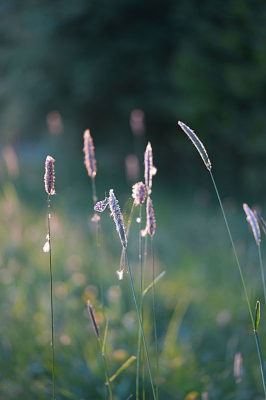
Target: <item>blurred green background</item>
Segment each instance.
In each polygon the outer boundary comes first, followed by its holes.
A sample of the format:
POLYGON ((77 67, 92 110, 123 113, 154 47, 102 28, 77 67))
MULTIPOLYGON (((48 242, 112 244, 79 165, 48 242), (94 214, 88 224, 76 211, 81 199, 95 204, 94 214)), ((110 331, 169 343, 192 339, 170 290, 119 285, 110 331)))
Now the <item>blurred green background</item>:
MULTIPOLYGON (((95 233, 91 219, 93 215, 91 183, 83 163, 83 131, 89 127, 94 140, 98 171, 96 178, 97 193, 100 200, 113 187, 123 209, 131 194, 131 185, 143 177, 143 154, 148 141, 152 143, 157 174, 154 178, 152 196, 157 224, 154 240, 156 273, 167 272, 156 288, 156 294, 160 356, 160 399, 200 400, 262 399, 262 386, 257 354, 239 275, 208 172, 196 150, 176 123, 181 120, 195 130, 208 151, 244 271, 252 304, 263 299, 256 245, 245 219, 242 202, 265 211, 264 190, 266 184, 265 163, 266 142, 265 138, 266 22, 266 4, 261 1, 173 1, 156 2, 135 0, 89 1, 1 1, 0 8, 1 77, 0 96, 1 153, 0 158, 0 300, 0 400, 52 398, 51 370, 48 256, 42 250, 46 235, 46 196, 43 183, 45 157, 49 154, 56 159, 56 195, 52 199, 52 234, 55 298, 56 366, 57 399, 105 399, 104 376, 99 351, 86 308, 86 300, 91 299, 101 331, 102 307, 100 303, 97 256, 95 246, 95 233), (243 358, 243 373, 241 383, 234 376, 234 357, 239 351, 243 358)), ((132 354, 136 354, 137 338, 137 322, 127 274, 120 283, 115 272, 119 266, 121 248, 113 222, 106 211, 101 217, 101 256, 104 273, 104 301, 110 320, 107 355, 111 374, 132 354)), ((117 399, 126 400, 135 389, 135 364, 115 380, 114 391, 117 399)), ((138 288, 138 226, 135 214, 130 232, 129 251, 135 281, 138 288)), ((151 297, 146 298, 146 318, 145 327, 154 366, 154 343, 152 330, 151 297)), ((259 332, 264 357, 266 325, 263 317, 259 332)), ((151 261, 149 257, 146 283, 151 281, 151 261)), ((151 396, 147 379, 147 399, 151 396)), ((266 312, 262 302, 262 318, 266 312)), ((263 239, 262 254, 266 257, 263 239)))

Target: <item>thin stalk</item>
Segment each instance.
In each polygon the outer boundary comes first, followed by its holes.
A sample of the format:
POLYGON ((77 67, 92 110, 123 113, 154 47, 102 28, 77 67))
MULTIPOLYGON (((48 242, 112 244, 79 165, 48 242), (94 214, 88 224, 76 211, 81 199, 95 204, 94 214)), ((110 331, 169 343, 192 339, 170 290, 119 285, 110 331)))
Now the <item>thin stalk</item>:
POLYGON ((260 345, 257 333, 257 332, 254 328, 254 333, 257 347, 258 353, 260 364, 261 371, 263 384, 265 397, 266 399, 266 383, 265 372, 263 362, 261 351, 260 345))
MULTIPOLYGON (((100 257, 100 248, 99 233, 99 229, 100 227, 98 218, 95 218, 96 236, 97 257, 98 259, 98 269, 97 267, 98 273, 100 292, 100 300, 102 305, 104 325, 105 325, 105 319, 106 321, 105 312, 104 301, 103 292, 102 273, 102 267, 100 257)), ((92 179, 91 177, 92 187, 92 198, 94 206, 96 205, 97 199, 96 188, 95 177, 93 177, 92 179)))
POLYGON ((156 317, 155 298, 155 286, 154 282, 155 278, 154 265, 155 264, 154 259, 154 244, 153 237, 151 237, 152 260, 152 283, 153 281, 152 290, 152 295, 153 309, 154 329, 155 340, 156 352, 156 400, 158 400, 159 380, 159 364, 158 345, 158 339, 157 330, 156 317))
POLYGON ((48 193, 47 206, 47 213, 48 233, 49 253, 49 259, 50 279, 50 297, 51 317, 51 334, 52 354, 52 366, 53 386, 53 400, 55 400, 55 372, 54 341, 54 325, 53 304, 53 292, 52 271, 52 261, 51 246, 50 235, 51 237, 50 220, 50 214, 49 210, 50 206, 50 196, 48 193))
POLYGON ((241 278, 245 293, 248 306, 250 314, 252 325, 254 331, 255 339, 258 351, 260 365, 265 396, 266 398, 266 382, 264 368, 259 341, 256 330, 255 329, 255 325, 253 315, 251 309, 250 302, 248 294, 243 275, 241 267, 238 258, 235 247, 230 230, 224 210, 218 190, 213 176, 211 170, 209 170, 215 190, 219 201, 222 212, 228 232, 234 253, 238 267, 241 278))
MULTIPOLYGON (((142 300, 143 302, 142 293, 143 289, 142 284, 142 272, 143 274, 142 267, 142 260, 141 231, 141 221, 142 207, 140 204, 139 215, 139 256, 140 276, 140 301, 141 317, 142 315, 142 300)), ((139 325, 138 336, 138 340, 137 359, 137 363, 136 384, 136 400, 139 400, 139 385, 140 365, 141 345, 141 330, 139 325)))
MULTIPOLYGON (((148 236, 147 233, 145 237, 144 254, 144 264, 142 274, 142 286, 144 289, 145 285, 145 275, 147 263, 147 254, 148 240, 148 236)), ((142 375, 143 391, 142 389, 143 395, 143 400, 145 400, 145 363, 144 365, 145 359, 144 348, 142 348, 142 375)), ((141 307, 142 307, 141 311, 142 317, 142 321, 144 321, 144 307, 143 300, 142 298, 141 307)))
POLYGON ((211 170, 208 172, 210 172, 211 178, 216 192, 221 209, 224 219, 227 229, 232 246, 235 257, 239 271, 241 278, 246 298, 252 323, 253 330, 255 328, 253 315, 251 309, 250 302, 244 278, 242 271, 237 254, 234 243, 229 226, 227 220, 222 203, 216 184, 213 176, 211 170))
POLYGON ((259 258, 261 271, 262 279, 264 293, 265 305, 266 303, 266 292, 265 277, 263 265, 261 251, 260 245, 258 245, 259 258))
POLYGON ((98 340, 102 356, 103 360, 103 361, 105 372, 106 379, 109 392, 111 400, 114 400, 113 391, 112 393, 112 388, 110 380, 108 371, 108 367, 105 353, 105 349, 103 348, 106 346, 101 345, 100 340, 98 340))
POLYGON ((150 364, 147 347, 144 333, 141 318, 138 306, 134 288, 130 267, 127 254, 127 250, 125 248, 125 256, 127 263, 129 274, 132 291, 135 304, 141 330, 143 341, 145 351, 146 355, 148 368, 152 390, 154 400, 156 400, 156 397, 153 382, 152 377, 150 364))

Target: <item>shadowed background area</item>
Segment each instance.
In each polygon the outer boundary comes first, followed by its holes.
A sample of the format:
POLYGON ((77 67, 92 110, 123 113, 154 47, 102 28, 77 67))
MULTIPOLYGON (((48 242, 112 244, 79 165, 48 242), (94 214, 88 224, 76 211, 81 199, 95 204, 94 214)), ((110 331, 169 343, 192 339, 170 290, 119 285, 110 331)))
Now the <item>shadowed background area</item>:
MULTIPOLYGON (((43 183, 45 157, 49 154, 55 158, 57 196, 52 197, 52 239, 54 259, 57 399, 104 399, 104 377, 99 354, 86 308, 87 299, 91 300, 101 330, 103 325, 95 247, 95 233, 91 219, 93 215, 91 183, 83 162, 83 131, 89 128, 94 141, 98 172, 96 178, 97 194, 100 200, 113 187, 126 216, 130 211, 131 185, 143 177, 143 155, 147 142, 151 141, 157 173, 153 180, 153 201, 157 226, 154 242, 157 274, 167 270, 157 289, 159 347, 161 352, 161 400, 199 400, 262 399, 262 388, 258 361, 248 314, 238 272, 231 254, 229 241, 208 172, 195 148, 177 124, 180 119, 194 130, 208 151, 245 274, 252 303, 263 299, 256 246, 245 219, 241 204, 257 205, 263 214, 266 181, 265 166, 266 140, 265 98, 266 68, 266 6, 262 1, 214 0, 165 1, 161 2, 135 0, 87 1, 2 1, 0 5, 0 70, 2 78, 0 88, 0 184, 0 289, 1 310, 0 337, 0 400, 51 399, 51 383, 48 257, 42 251, 46 234, 46 196, 43 183), (244 366, 241 378, 234 376, 233 363, 237 352, 242 353, 244 366)), ((130 356, 136 352, 137 324, 127 274, 120 284, 115 273, 119 266, 121 245, 107 211, 101 215, 102 262, 104 270, 105 305, 110 317, 107 357, 112 374, 130 356)), ((125 400, 135 389, 134 364, 117 381, 114 391, 118 399, 125 400)), ((129 252, 134 270, 134 280, 138 281, 138 226, 134 215, 129 242, 129 252)), ((147 298, 147 321, 148 345, 153 346, 151 298, 147 298)), ((262 320, 260 328, 263 336, 266 326, 262 320)), ((149 269, 147 283, 152 279, 149 269)))

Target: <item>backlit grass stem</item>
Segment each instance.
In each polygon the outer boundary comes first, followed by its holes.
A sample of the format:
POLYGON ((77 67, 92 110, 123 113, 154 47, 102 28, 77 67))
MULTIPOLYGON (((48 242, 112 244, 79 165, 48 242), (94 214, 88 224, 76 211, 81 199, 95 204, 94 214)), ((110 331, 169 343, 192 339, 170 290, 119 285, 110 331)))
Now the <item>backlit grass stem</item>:
POLYGON ((158 346, 158 340, 157 329, 156 316, 155 297, 155 283, 154 285, 155 278, 155 274, 154 249, 154 244, 153 237, 151 237, 151 241, 152 261, 152 283, 153 281, 152 290, 153 312, 154 328, 155 343, 156 351, 156 399, 158 400, 159 380, 159 365, 158 346))
POLYGON ((150 364, 148 352, 146 343, 145 336, 140 315, 136 297, 133 283, 130 266, 128 259, 127 251, 125 247, 125 256, 128 268, 131 286, 134 300, 138 317, 142 335, 145 352, 146 355, 148 368, 149 374, 152 390, 154 400, 156 400, 156 396, 153 383, 152 377, 150 364))
MULTIPOLYGON (((141 225, 142 209, 142 205, 140 205, 139 208, 139 257, 140 277, 140 302, 141 318, 143 323, 142 314, 142 300, 143 302, 142 295, 143 288, 142 283, 142 279, 143 270, 142 272, 143 267, 142 262, 142 244, 141 225)), ((138 339, 137 360, 136 384, 136 400, 139 400, 139 383, 140 367, 141 347, 141 331, 140 326, 139 324, 138 339)))
POLYGON ((222 212, 225 222, 230 239, 235 257, 238 267, 242 282, 244 289, 249 310, 253 329, 256 343, 257 347, 260 365, 262 377, 264 391, 265 397, 266 399, 266 383, 264 367, 261 352, 259 341, 257 333, 255 329, 255 325, 253 315, 251 309, 250 302, 247 290, 242 271, 236 251, 234 243, 224 210, 220 196, 211 170, 209 170, 212 180, 218 199, 222 212))
POLYGON ((50 219, 51 218, 50 211, 50 195, 48 192, 48 197, 47 202, 48 206, 47 211, 48 236, 49 252, 49 259, 50 281, 50 296, 51 318, 51 335, 52 357, 52 367, 53 389, 53 400, 55 400, 55 356, 54 335, 54 324, 53 303, 53 290, 52 269, 52 258, 51 247, 51 243, 50 236, 51 238, 50 219))

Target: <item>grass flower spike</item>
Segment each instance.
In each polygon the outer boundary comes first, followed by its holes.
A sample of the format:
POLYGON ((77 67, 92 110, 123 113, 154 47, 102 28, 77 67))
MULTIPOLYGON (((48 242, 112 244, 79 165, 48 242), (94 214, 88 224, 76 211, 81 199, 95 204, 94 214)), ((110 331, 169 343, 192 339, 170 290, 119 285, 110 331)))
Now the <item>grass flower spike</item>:
POLYGON ((186 125, 182 122, 180 120, 178 123, 179 125, 187 135, 193 143, 197 149, 203 160, 206 166, 209 171, 211 170, 212 166, 210 161, 206 150, 202 143, 194 132, 193 130, 192 130, 186 125))
POLYGON ((87 304, 88 310, 93 327, 95 334, 98 340, 100 340, 100 336, 97 324, 95 318, 93 310, 89 300, 88 299, 87 304))
POLYGON ((156 222, 154 215, 154 212, 152 200, 148 196, 147 203, 147 211, 146 209, 147 215, 147 230, 148 234, 152 237, 155 234, 156 222))
POLYGON ((146 188, 143 182, 139 182, 132 186, 132 196, 134 200, 134 205, 136 206, 141 205, 144 203, 146 196, 146 188))
POLYGON ((48 195, 55 195, 55 175, 54 164, 55 160, 53 157, 49 156, 46 157, 45 166, 45 176, 44 174, 45 191, 46 191, 48 195))
POLYGON ((243 208, 246 214, 247 218, 246 218, 250 225, 256 242, 259 247, 261 239, 261 238, 259 225, 256 217, 254 213, 249 207, 248 205, 244 203, 243 206, 243 208))
POLYGON ((95 156, 93 141, 93 140, 90 134, 90 130, 88 128, 84 133, 84 147, 83 149, 85 156, 84 162, 88 172, 88 175, 92 178, 96 177, 97 170, 95 156))
POLYGON ((125 230, 125 226, 123 221, 123 217, 117 200, 114 193, 113 189, 110 189, 109 196, 109 206, 111 213, 112 216, 116 225, 116 229, 119 235, 122 244, 125 249, 127 246, 127 240, 125 230))
POLYGON ((156 167, 154 167, 153 162, 153 157, 151 144, 149 141, 144 155, 144 161, 145 171, 144 176, 145 174, 145 183, 147 190, 148 194, 152 193, 151 192, 152 182, 152 177, 155 175, 157 171, 156 167))
POLYGON ((55 175, 54 164, 55 160, 51 156, 47 156, 45 163, 45 173, 44 178, 45 190, 48 194, 47 201, 47 218, 48 232, 46 238, 47 240, 43 248, 43 252, 49 253, 49 261, 50 283, 50 298, 51 320, 51 335, 52 357, 52 370, 53 392, 53 400, 55 400, 55 356, 54 333, 54 323, 53 300, 53 290, 52 267, 52 263, 51 240, 51 233, 50 222, 51 216, 50 211, 50 196, 55 194, 55 185, 54 187, 55 179, 55 175))

